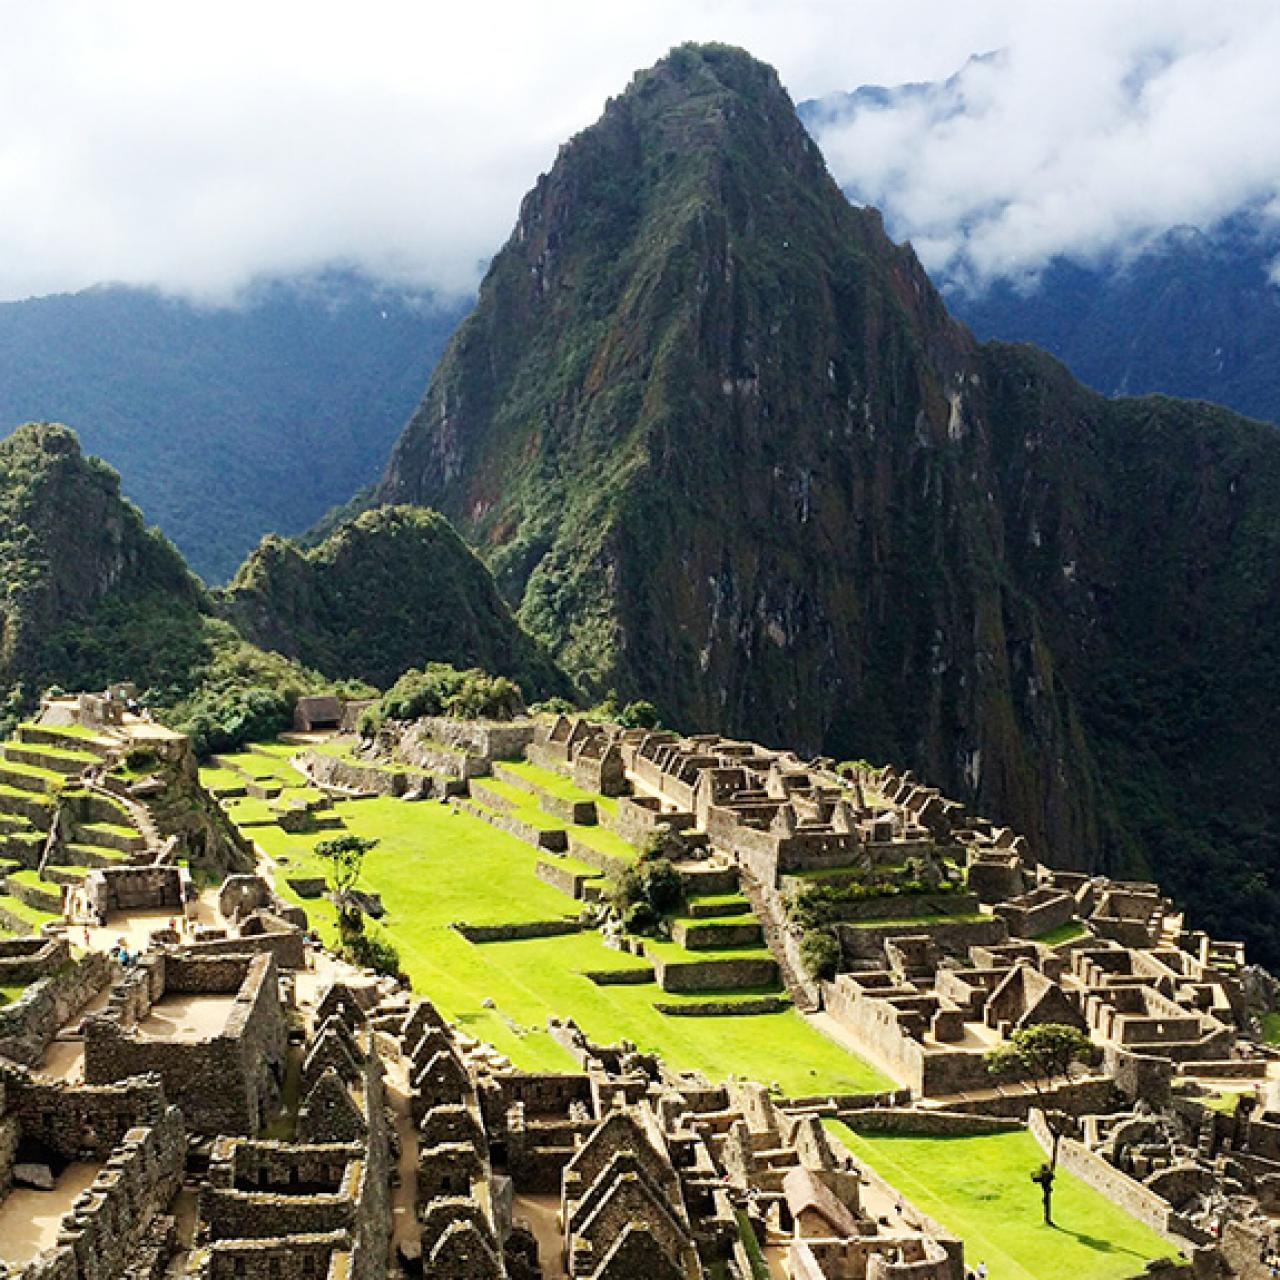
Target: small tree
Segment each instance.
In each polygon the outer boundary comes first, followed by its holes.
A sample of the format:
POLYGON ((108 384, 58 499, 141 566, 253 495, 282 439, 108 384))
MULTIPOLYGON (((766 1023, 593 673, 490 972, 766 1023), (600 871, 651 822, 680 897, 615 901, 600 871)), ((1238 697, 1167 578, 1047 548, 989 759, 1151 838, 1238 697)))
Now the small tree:
POLYGON ((1045 1023, 1015 1030, 1006 1042, 987 1054, 987 1069, 993 1075, 1026 1079, 1032 1085, 1052 1138, 1050 1158, 1031 1178, 1041 1187, 1044 1222, 1052 1227, 1052 1193, 1064 1125, 1060 1114, 1049 1107, 1049 1093, 1057 1083, 1068 1083, 1075 1064, 1089 1065, 1096 1061, 1098 1052, 1087 1036, 1077 1028, 1062 1024, 1045 1023))
POLYGON ((352 912, 349 901, 350 892, 359 880, 366 855, 379 843, 377 839, 348 834, 317 842, 315 853, 328 864, 327 875, 333 899, 338 910, 340 927, 351 927, 355 922, 348 918, 354 914, 358 921, 359 911, 352 912))

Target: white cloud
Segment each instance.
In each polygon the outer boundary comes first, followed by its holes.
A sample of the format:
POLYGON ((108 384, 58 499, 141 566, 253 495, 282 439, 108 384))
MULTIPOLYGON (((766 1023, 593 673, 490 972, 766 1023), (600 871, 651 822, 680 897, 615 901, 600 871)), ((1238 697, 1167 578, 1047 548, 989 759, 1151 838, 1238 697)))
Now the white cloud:
POLYGON ((590 123, 632 74, 684 39, 727 39, 776 64, 796 100, 866 84, 943 78, 975 51, 1007 47, 1006 62, 973 76, 971 112, 931 128, 919 112, 895 112, 823 134, 836 175, 887 204, 936 265, 957 258, 957 223, 969 225, 967 252, 980 271, 1023 269, 1063 244, 1092 244, 1148 226, 1161 206, 1171 222, 1194 220, 1275 180, 1277 19, 1266 2, 1210 6, 1176 0, 1077 0, 1072 5, 1020 0, 688 0, 441 3, 437 0, 222 0, 40 0, 0 0, 0 298, 119 280, 221 298, 258 273, 304 270, 337 260, 445 290, 467 289, 512 227, 519 199, 570 133, 590 123), (1135 103, 1124 96, 1124 78, 1142 53, 1172 58, 1135 103))
POLYGON ((1012 19, 1000 56, 965 68, 958 78, 959 109, 939 122, 918 99, 826 123, 817 132, 835 176, 862 199, 884 207, 895 231, 912 239, 927 267, 961 282, 1031 276, 1057 253, 1084 259, 1134 249, 1168 228, 1184 224, 1207 226, 1244 207, 1262 207, 1280 192, 1280 93, 1280 8, 1264 0, 1211 5, 1181 0, 1111 0, 1107 4, 1031 5, 1012 19))

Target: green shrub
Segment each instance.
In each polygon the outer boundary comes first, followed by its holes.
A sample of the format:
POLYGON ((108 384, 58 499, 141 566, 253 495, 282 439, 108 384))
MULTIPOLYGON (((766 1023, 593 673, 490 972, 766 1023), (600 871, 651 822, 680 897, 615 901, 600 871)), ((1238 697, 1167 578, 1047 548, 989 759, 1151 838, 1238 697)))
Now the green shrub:
POLYGON ((800 945, 801 959, 808 974, 813 978, 830 980, 834 978, 841 956, 841 949, 838 940, 829 929, 814 929, 806 932, 802 937, 800 945))
POLYGON ((384 932, 380 930, 364 929, 348 934, 344 941, 343 951, 352 963, 369 968, 382 975, 398 978, 402 975, 400 957, 397 949, 384 932))
POLYGON ((197 757, 204 758, 211 754, 235 750, 252 741, 272 738, 289 727, 292 721, 293 702, 285 695, 267 688, 252 687, 215 692, 202 692, 192 699, 187 716, 180 726, 190 737, 197 757))
POLYGON ((638 858, 642 863, 660 859, 672 860, 682 858, 687 852, 687 844, 683 836, 674 830, 666 823, 657 826, 645 839, 639 847, 638 858))
POLYGON ((461 671, 447 664, 433 663, 420 670, 407 670, 376 704, 362 713, 359 726, 362 735, 372 736, 386 719, 410 721, 426 716, 444 715, 460 719, 486 719, 509 720, 523 713, 524 703, 519 687, 507 677, 491 675, 476 668, 461 671))
POLYGON ((675 911, 683 899, 683 886, 679 874, 670 862, 663 858, 654 858, 627 869, 618 877, 613 890, 613 901, 626 929, 634 933, 651 933, 658 927, 663 917, 675 911))
POLYGON ((617 723, 625 728, 647 728, 651 729, 659 727, 660 721, 656 707, 651 702, 644 700, 637 700, 626 704, 618 714, 617 723))
POLYGON ((569 699, 559 696, 555 696, 532 704, 529 708, 530 714, 565 715, 572 715, 577 712, 577 708, 569 699))
POLYGON ((959 892, 963 886, 945 879, 936 883, 908 876, 897 879, 873 879, 810 883, 788 897, 786 909, 789 919, 803 929, 819 928, 832 924, 841 918, 840 906, 867 899, 923 895, 942 895, 959 892))

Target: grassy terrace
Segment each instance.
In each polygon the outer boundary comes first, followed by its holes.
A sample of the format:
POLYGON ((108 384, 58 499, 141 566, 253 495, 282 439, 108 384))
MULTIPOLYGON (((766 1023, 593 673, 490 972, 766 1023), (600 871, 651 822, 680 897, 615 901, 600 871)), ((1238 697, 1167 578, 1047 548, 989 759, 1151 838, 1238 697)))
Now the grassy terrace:
MULTIPOLYGON (((370 760, 357 754, 349 742, 341 741, 331 741, 311 744, 306 748, 315 753, 381 772, 425 776, 430 776, 427 771, 406 763, 398 762, 392 765, 370 760)), ((437 743, 431 743, 435 749, 461 758, 465 753, 437 743)), ((300 748, 288 747, 289 752, 296 752, 300 748)), ((279 747, 286 744, 268 744, 279 747)))
POLYGON ((571 801, 594 801, 598 809, 608 814, 615 812, 617 807, 616 799, 605 797, 582 789, 562 774, 525 761, 506 761, 500 766, 550 794, 571 801))
POLYGON ((954 1138, 860 1135, 833 1121, 829 1127, 856 1156, 877 1171, 923 1211, 966 1240, 966 1265, 987 1264, 989 1280, 1116 1280, 1140 1274, 1149 1259, 1176 1255, 1171 1245, 1070 1174, 1059 1171, 1054 1194, 1056 1229, 1042 1225, 1039 1188, 1029 1180, 1044 1158, 1034 1138, 1026 1131, 989 1136, 954 1138))
POLYGON ((921 924, 973 923, 991 920, 991 916, 980 913, 967 913, 949 914, 940 913, 910 915, 883 919, 875 918, 845 922, 847 926, 858 928, 874 928, 886 926, 898 927, 921 924))
POLYGON ((478 796, 473 791, 472 800, 481 807, 496 812, 505 812, 540 830, 564 829, 565 825, 562 821, 545 812, 539 805, 537 797, 513 785, 494 778, 486 777, 475 781, 479 787, 506 802, 508 807, 487 804, 482 794, 478 796))
MULTIPOLYGON (((510 806, 507 812, 539 830, 566 829, 572 838, 602 853, 627 862, 634 861, 638 854, 637 848, 609 829, 594 825, 588 826, 569 824, 547 813, 541 806, 537 796, 513 784, 494 778, 487 777, 476 780, 480 786, 507 801, 510 806)), ((599 804, 601 798, 572 787, 577 794, 569 798, 581 800, 594 799, 599 804)))
POLYGON ((1072 920, 1065 924, 1039 935, 1035 935, 1034 940, 1047 946, 1056 946, 1088 935, 1088 930, 1082 921, 1072 920))
MULTIPOLYGON (((661 992, 654 981, 621 985, 598 985, 587 974, 651 968, 645 960, 607 948, 597 930, 537 939, 472 944, 450 926, 455 922, 483 925, 576 919, 581 905, 536 877, 534 868, 539 859, 584 872, 589 868, 538 851, 475 817, 438 802, 376 798, 335 802, 346 829, 381 841, 366 861, 362 887, 380 894, 389 912, 383 923, 415 985, 472 1034, 491 1042, 525 1069, 564 1070, 574 1061, 545 1031, 548 1016, 572 1017, 590 1037, 606 1042, 627 1038, 644 1050, 659 1051, 676 1068, 701 1070, 717 1080, 731 1074, 777 1083, 788 1094, 868 1091, 891 1086, 881 1073, 821 1035, 794 1012, 713 1017, 673 1017, 658 1012, 653 1003, 698 1005, 716 993, 681 995, 661 992)), ((313 847, 332 832, 288 834, 272 821, 269 804, 232 798, 223 807, 275 862, 280 891, 302 904, 327 940, 334 936, 333 908, 324 900, 296 898, 285 878, 323 874, 313 847)), ((756 954, 752 951, 693 953, 663 942, 664 953, 685 961, 756 954)), ((295 788, 303 782, 280 755, 281 772, 273 775, 295 788)), ((522 804, 536 805, 536 797, 512 787, 522 804)), ((576 837, 598 829, 570 828, 576 837)), ((734 999, 758 993, 735 991, 734 999)))
MULTIPOLYGON (((0 893, 0 908, 28 924, 34 932, 38 932, 44 923, 60 918, 58 913, 45 911, 31 906, 11 895, 0 893)), ((57 886, 42 884, 41 887, 47 888, 56 895, 59 891, 57 886)))

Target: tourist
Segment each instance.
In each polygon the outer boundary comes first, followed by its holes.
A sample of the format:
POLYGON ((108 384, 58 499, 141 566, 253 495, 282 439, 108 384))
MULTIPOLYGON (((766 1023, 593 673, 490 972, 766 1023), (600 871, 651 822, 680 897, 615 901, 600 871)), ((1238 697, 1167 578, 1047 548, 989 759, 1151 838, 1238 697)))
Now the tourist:
POLYGON ((987 1268, 985 1262, 978 1262, 975 1273, 976 1280, 987 1280, 987 1268))

